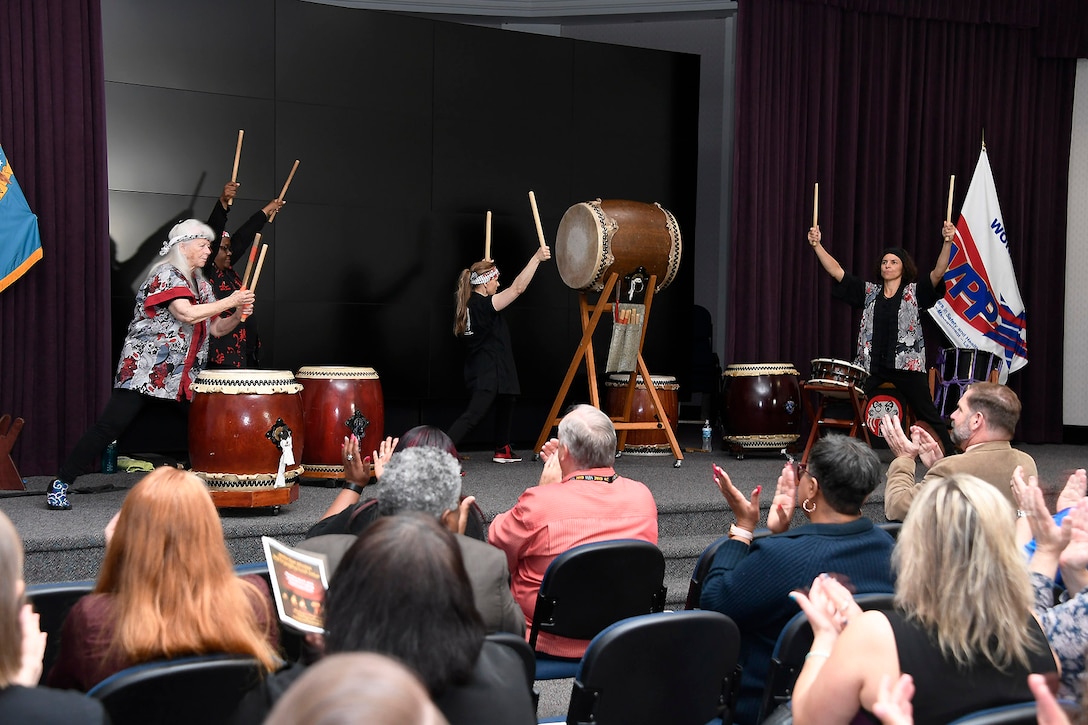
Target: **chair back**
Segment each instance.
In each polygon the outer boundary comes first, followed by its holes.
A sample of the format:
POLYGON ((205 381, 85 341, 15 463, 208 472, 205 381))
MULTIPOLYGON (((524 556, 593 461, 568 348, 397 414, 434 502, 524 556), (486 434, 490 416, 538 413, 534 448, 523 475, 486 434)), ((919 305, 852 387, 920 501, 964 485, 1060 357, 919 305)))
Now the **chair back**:
POLYGON ((666 588, 664 584, 665 560, 658 547, 646 541, 626 539, 596 542, 574 547, 555 558, 546 571, 539 589, 528 643, 534 650, 539 633, 546 632, 553 635, 577 639, 591 639, 607 626, 623 618, 664 611, 666 588))
MULTIPOLYGON (((769 717, 776 708, 790 700, 796 680, 804 664, 805 656, 810 650, 814 636, 806 614, 801 610, 782 629, 772 653, 768 674, 765 683, 761 707, 760 722, 769 717)), ((894 593, 869 593, 855 596, 855 601, 864 610, 890 611, 893 607, 894 593)))
POLYGON ((534 653, 524 637, 508 632, 495 632, 486 636, 486 640, 499 644, 510 649, 521 659, 524 670, 525 679, 530 692, 535 713, 539 698, 539 693, 535 688, 536 659, 534 653))
POLYGON ((888 522, 876 523, 875 526, 887 532, 892 538, 897 540, 900 531, 902 527, 902 522, 894 521, 886 521, 888 522))
POLYGON ((114 725, 123 725, 152 722, 161 725, 181 725, 195 723, 202 725, 227 725, 248 720, 238 712, 240 704, 249 692, 263 685, 265 672, 260 662, 251 657, 230 655, 210 655, 204 656, 155 661, 131 667, 114 674, 91 689, 87 694, 101 701, 114 725))
POLYGON ((664 612, 625 619, 607 628, 595 637, 588 647, 575 680, 566 723, 593 723, 597 725, 632 725, 669 723, 673 725, 702 725, 716 718, 731 723, 739 677, 738 661, 740 644, 739 630, 730 618, 718 612, 698 611, 664 612))
POLYGON ((1035 725, 1037 721, 1037 711, 1035 701, 1018 703, 984 709, 961 717, 953 721, 948 725, 1035 725))
POLYGON ((69 611, 79 599, 93 591, 95 582, 91 580, 37 584, 28 586, 26 590, 26 598, 40 617, 39 625, 42 632, 46 633, 47 637, 45 653, 43 658, 42 683, 51 669, 59 653, 61 629, 69 611))
POLYGON ((707 546, 698 558, 689 582, 689 586, 684 608, 686 610, 699 609, 703 582, 717 552, 724 543, 730 539, 728 535, 716 540, 707 546))

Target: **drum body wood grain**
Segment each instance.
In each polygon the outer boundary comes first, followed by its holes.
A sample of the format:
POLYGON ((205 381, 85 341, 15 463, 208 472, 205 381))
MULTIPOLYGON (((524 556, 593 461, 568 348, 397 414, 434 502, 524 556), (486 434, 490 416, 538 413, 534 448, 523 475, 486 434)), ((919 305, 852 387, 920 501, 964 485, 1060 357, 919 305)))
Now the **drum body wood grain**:
POLYGON ((274 485, 281 456, 281 440, 290 434, 295 464, 286 466, 285 477, 289 482, 303 473, 300 461, 305 449, 305 440, 301 388, 290 371, 240 370, 204 370, 191 385, 194 392, 189 419, 189 453, 193 472, 205 480, 210 489, 241 490, 269 489, 274 485))
POLYGON ((794 449, 800 437, 801 414, 800 377, 796 368, 786 363, 742 364, 728 365, 723 371, 722 404, 723 442, 730 451, 740 457, 746 450, 769 450, 794 449))
MULTIPOLYGON (((627 434, 624 452, 631 454, 654 455, 672 455, 666 430, 662 427, 657 430, 629 430, 627 434)), ((677 430, 679 409, 678 396, 679 387, 674 376, 654 376, 651 380, 674 434, 677 430)), ((642 376, 638 375, 633 397, 629 422, 651 422, 659 420, 652 399, 642 376)), ((605 405, 607 414, 614 419, 623 415, 626 392, 629 381, 628 374, 612 374, 605 383, 606 390, 605 405)))
POLYGON ((342 478, 344 473, 341 455, 341 447, 345 436, 354 435, 359 439, 360 452, 364 457, 377 449, 384 436, 384 401, 379 375, 373 368, 337 366, 306 366, 299 369, 296 377, 303 387, 302 394, 307 440, 305 456, 302 460, 307 478, 342 478))
POLYGON ((680 229, 673 215, 658 204, 621 200, 598 200, 572 205, 563 216, 556 237, 556 264, 564 283, 576 290, 601 291, 610 272, 616 272, 621 278, 642 266, 649 275, 657 275, 656 291, 662 290, 672 282, 680 266, 682 247, 680 229))

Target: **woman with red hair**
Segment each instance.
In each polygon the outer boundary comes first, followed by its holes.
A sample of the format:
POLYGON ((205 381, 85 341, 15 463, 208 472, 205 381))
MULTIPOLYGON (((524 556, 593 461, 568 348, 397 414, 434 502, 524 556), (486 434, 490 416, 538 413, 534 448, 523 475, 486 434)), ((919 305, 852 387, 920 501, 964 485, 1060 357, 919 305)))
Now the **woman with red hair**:
POLYGON ((280 664, 275 649, 277 629, 268 588, 259 577, 237 577, 225 544, 220 518, 202 481, 190 473, 163 466, 142 479, 127 496, 108 539, 105 558, 94 592, 78 601, 63 623, 60 653, 47 681, 51 686, 86 690, 122 669, 148 661, 214 653, 242 654, 257 658, 270 672, 280 664))

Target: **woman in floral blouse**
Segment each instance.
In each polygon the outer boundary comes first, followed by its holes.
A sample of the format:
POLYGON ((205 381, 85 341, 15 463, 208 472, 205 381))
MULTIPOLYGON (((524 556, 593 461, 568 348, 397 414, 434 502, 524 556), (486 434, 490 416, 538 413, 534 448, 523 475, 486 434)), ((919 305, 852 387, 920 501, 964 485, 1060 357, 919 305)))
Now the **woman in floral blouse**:
POLYGON ((247 290, 239 290, 222 300, 217 300, 201 271, 209 255, 214 231, 200 220, 190 219, 174 225, 160 253, 165 259, 154 267, 137 293, 134 314, 125 339, 111 397, 99 419, 82 437, 61 467, 47 494, 47 507, 53 510, 71 509, 67 493, 69 486, 107 445, 123 433, 150 399, 185 401, 191 399, 190 385, 207 363, 208 335, 221 336, 230 332, 238 325, 241 315, 252 310, 254 294, 247 290), (236 308, 230 317, 219 317, 220 313, 236 308))
POLYGON ((943 229, 943 246, 933 270, 919 279, 916 265, 906 250, 897 247, 884 250, 878 269, 880 283, 866 282, 846 272, 836 259, 822 246, 822 233, 817 225, 809 229, 808 240, 822 266, 834 280, 832 296, 863 310, 855 362, 870 374, 864 385, 864 394, 869 397, 885 382, 892 382, 919 419, 930 425, 941 441, 947 455, 955 452, 945 423, 938 412, 929 393, 924 342, 920 312, 936 304, 945 294, 944 274, 948 267, 956 227, 946 220, 943 229))

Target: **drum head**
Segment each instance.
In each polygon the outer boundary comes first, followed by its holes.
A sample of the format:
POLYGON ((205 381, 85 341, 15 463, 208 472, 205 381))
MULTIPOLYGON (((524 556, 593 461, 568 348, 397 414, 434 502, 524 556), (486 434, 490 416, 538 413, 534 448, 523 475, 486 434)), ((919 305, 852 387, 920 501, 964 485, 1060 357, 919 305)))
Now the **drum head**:
POLYGON ((373 368, 365 367, 335 366, 302 366, 294 377, 301 379, 380 379, 377 373, 373 368))
POLYGON ((584 202, 571 206, 563 216, 557 232, 555 248, 556 265, 564 283, 574 289, 586 289, 593 284, 603 263, 604 247, 603 214, 598 207, 584 202))

